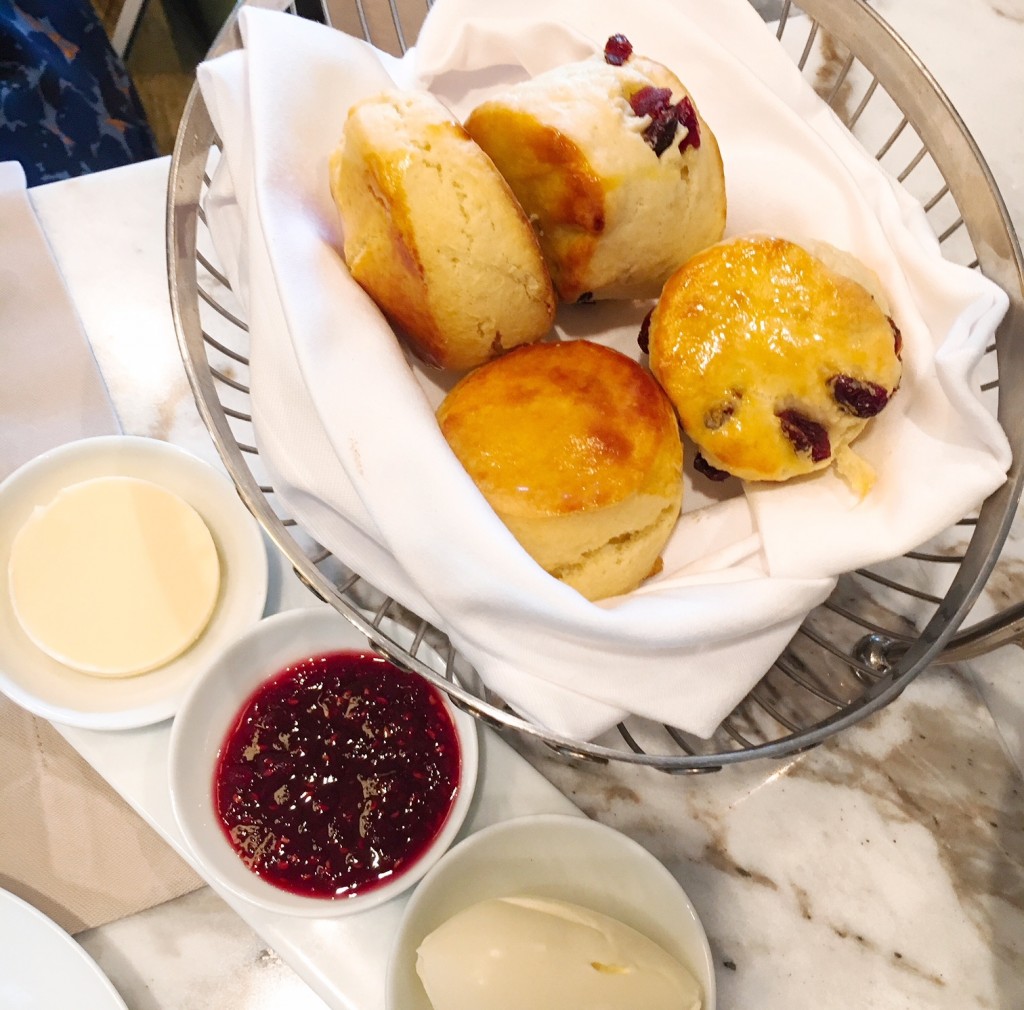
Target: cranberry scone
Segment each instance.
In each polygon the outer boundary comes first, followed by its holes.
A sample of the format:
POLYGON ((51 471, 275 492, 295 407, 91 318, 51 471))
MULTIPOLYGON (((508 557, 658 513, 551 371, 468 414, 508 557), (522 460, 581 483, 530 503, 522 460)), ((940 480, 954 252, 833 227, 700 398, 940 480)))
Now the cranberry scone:
POLYGON ((564 302, 656 297, 667 277, 692 254, 722 238, 726 216, 724 168, 716 138, 681 81, 664 65, 635 54, 624 36, 612 36, 600 56, 555 68, 511 87, 475 108, 465 122, 466 129, 496 164, 534 224, 559 297, 564 302))
POLYGON ((700 451, 694 465, 711 477, 730 474, 749 481, 782 481, 832 466, 862 496, 874 482, 873 469, 849 447, 870 421, 883 410, 899 386, 902 370, 900 333, 890 315, 876 276, 854 257, 821 243, 812 252, 793 242, 774 236, 746 236, 720 243, 694 256, 668 280, 648 322, 650 368, 673 402, 683 428, 700 451))
POLYGON ((442 103, 426 92, 389 92, 369 97, 350 108, 341 141, 330 159, 330 188, 342 219, 345 261, 353 277, 403 333, 415 352, 430 365, 459 370, 475 367, 513 347, 540 339, 550 330, 557 300, 534 233, 506 181, 442 103))

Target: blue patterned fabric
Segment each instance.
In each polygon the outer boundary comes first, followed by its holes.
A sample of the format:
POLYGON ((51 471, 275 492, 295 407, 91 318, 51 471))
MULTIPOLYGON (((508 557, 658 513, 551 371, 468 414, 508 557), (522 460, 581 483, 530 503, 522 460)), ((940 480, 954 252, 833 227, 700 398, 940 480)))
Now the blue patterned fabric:
POLYGON ((155 157, 158 153, 143 110, 124 67, 113 50, 89 0, 0 0, 0 161, 17 160, 22 164, 29 186, 155 157))

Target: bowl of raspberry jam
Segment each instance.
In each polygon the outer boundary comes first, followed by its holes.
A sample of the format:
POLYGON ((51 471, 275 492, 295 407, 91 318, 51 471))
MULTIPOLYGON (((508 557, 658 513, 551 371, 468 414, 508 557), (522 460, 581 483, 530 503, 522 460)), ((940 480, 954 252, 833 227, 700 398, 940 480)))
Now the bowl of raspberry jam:
POLYGON ((292 611, 267 618, 236 642, 195 682, 172 726, 169 766, 172 804, 179 825, 208 879, 269 910, 309 916, 340 916, 380 905, 414 885, 453 843, 469 809, 477 771, 476 720, 453 707, 445 695, 418 674, 399 668, 369 648, 357 630, 335 612, 319 608, 292 611))

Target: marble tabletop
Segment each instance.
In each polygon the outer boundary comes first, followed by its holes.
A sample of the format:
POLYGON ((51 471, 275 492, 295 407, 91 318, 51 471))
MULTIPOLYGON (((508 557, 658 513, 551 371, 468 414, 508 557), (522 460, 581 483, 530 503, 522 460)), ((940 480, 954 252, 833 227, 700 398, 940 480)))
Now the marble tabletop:
MULTIPOLYGON (((715 958, 722 1009, 803 1007, 938 1008, 1018 1008, 1024 1004, 1024 658, 1014 645, 967 664, 930 670, 884 711, 811 752, 784 761, 747 763, 706 776, 674 777, 637 767, 572 764, 518 741, 525 758, 586 813, 633 836, 659 857, 680 880, 704 921, 715 958)), ((126 432, 173 440, 213 462, 217 456, 196 412, 180 361, 167 304, 163 235, 165 160, 35 189, 31 198, 62 270, 126 432)), ((207 887, 189 896, 78 936, 134 1010, 314 1008, 326 1005, 268 944, 207 887)), ((948 92, 990 163, 1019 234, 1024 232, 1024 68, 1024 3, 1020 0, 876 0, 876 5, 911 45, 948 92)), ((1024 594, 1015 544, 1024 529, 1018 521, 992 591, 1008 602, 1024 594)), ((310 602, 296 580, 277 562, 272 582, 272 609, 310 602)))

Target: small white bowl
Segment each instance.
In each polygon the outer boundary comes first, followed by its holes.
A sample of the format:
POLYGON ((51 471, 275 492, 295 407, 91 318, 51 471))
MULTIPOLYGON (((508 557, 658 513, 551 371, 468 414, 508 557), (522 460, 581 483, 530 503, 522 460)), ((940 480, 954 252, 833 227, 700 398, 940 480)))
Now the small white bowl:
POLYGON ((460 911, 483 900, 520 894, 569 901, 615 918, 654 940, 690 970, 703 989, 702 1010, 715 1010, 716 990, 712 957, 704 930, 690 901, 672 874, 642 846, 610 827, 581 816, 551 814, 528 816, 495 824, 472 835, 451 849, 423 879, 408 902, 388 962, 385 1003, 387 1010, 432 1010, 415 969, 418 946, 431 932, 460 911))
POLYGON ((477 775, 478 755, 477 725, 474 718, 454 708, 443 695, 457 733, 460 747, 460 779, 456 798, 441 831, 422 856, 391 881, 350 897, 332 899, 296 894, 273 885, 249 870, 227 840, 214 807, 214 778, 219 752, 243 705, 266 679, 303 658, 338 650, 372 651, 366 640, 345 618, 327 607, 292 610, 264 619, 227 649, 193 684, 174 721, 170 738, 169 771, 172 807, 178 824, 198 862, 201 874, 234 894, 269 911, 307 917, 334 917, 363 911, 390 900, 417 882, 452 844, 470 808, 477 775))
POLYGON ((154 439, 132 436, 103 436, 71 442, 44 453, 20 467, 0 484, 0 691, 37 716, 76 727, 109 730, 146 726, 172 717, 191 681, 228 643, 261 618, 267 594, 268 558, 259 525, 242 504, 231 481, 210 465, 174 445, 154 439), (178 657, 153 671, 128 678, 98 678, 67 667, 40 650, 21 629, 11 603, 7 572, 13 539, 37 506, 49 504, 62 489, 85 480, 108 476, 129 476, 151 481, 177 494, 197 511, 213 535, 221 565, 221 586, 214 612, 199 639, 178 657))

